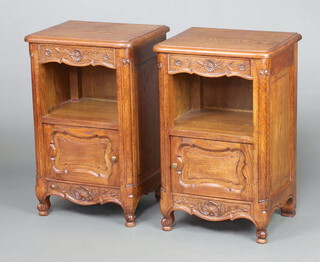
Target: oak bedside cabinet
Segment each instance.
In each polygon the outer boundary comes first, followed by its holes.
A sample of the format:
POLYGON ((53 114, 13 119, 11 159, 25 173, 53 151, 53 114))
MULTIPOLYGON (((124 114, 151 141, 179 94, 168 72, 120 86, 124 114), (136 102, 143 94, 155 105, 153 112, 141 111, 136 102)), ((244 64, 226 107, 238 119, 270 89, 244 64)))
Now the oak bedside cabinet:
POLYGON ((280 207, 282 216, 294 216, 296 195, 296 119, 297 75, 297 41, 301 39, 301 35, 294 33, 266 32, 201 28, 191 28, 178 35, 156 45, 154 49, 158 54, 160 116, 162 185, 160 207, 164 217, 162 221, 163 230, 171 231, 174 220, 173 210, 181 210, 211 221, 242 218, 251 220, 257 228, 257 243, 267 243, 267 227, 273 212, 280 207))
POLYGON ((103 204, 109 202, 117 203, 123 208, 127 227, 135 226, 135 210, 141 196, 158 188, 160 184, 160 170, 157 61, 156 56, 152 49, 155 44, 166 39, 166 33, 170 29, 165 26, 69 21, 64 23, 27 36, 24 40, 30 43, 30 55, 31 59, 37 168, 36 194, 39 201, 38 209, 41 216, 47 215, 50 206, 49 195, 55 195, 81 205, 103 204))

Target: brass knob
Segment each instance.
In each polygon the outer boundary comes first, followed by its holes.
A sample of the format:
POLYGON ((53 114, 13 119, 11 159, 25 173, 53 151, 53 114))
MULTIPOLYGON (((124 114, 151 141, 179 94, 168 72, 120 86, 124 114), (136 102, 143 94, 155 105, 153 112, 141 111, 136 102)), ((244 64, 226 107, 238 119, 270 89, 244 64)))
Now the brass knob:
POLYGON ((116 156, 112 156, 111 159, 112 162, 116 162, 117 158, 116 156))
POLYGON ((179 166, 178 165, 177 163, 172 163, 172 168, 175 169, 179 166))

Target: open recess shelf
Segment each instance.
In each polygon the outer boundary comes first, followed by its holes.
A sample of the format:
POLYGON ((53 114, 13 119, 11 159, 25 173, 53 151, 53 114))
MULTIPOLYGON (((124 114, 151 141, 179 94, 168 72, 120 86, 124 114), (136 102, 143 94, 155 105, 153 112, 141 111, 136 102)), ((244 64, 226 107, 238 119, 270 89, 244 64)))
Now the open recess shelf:
POLYGON ((170 135, 205 138, 222 140, 227 139, 228 141, 253 143, 253 85, 251 80, 243 79, 239 77, 225 77, 211 78, 183 73, 172 75, 173 79, 172 102, 171 107, 175 116, 173 127, 169 130, 170 135))
POLYGON ((64 103, 53 109, 46 115, 42 117, 43 123, 52 124, 56 124, 73 125, 77 126, 83 124, 81 125, 92 127, 112 129, 118 129, 118 121, 117 106, 117 102, 113 101, 107 101, 95 99, 83 98, 78 101, 74 101, 70 100, 64 103))
POLYGON ((118 129, 117 89, 116 82, 116 70, 100 66, 92 66, 76 67, 63 64, 53 63, 48 63, 41 66, 46 75, 46 91, 52 95, 48 96, 47 106, 48 105, 46 113, 42 117, 42 122, 48 124, 56 124, 76 126, 81 126, 112 129, 118 129))
POLYGON ((175 121, 174 127, 170 131, 170 135, 176 135, 189 136, 185 134, 188 133, 193 137, 195 136, 199 137, 217 139, 225 137, 232 139, 232 137, 236 137, 235 140, 241 142, 253 142, 253 138, 252 134, 253 130, 252 112, 231 111, 224 110, 208 109, 202 109, 200 110, 193 110, 186 113, 177 119, 175 121))

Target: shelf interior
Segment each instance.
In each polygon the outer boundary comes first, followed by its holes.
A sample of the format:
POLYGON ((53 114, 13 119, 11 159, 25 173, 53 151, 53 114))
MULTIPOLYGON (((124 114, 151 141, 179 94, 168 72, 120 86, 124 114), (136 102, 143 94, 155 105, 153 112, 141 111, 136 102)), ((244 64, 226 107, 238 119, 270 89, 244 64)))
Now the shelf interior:
POLYGON ((199 132, 209 132, 213 133, 230 135, 247 136, 252 136, 253 131, 252 112, 233 111, 210 109, 202 109, 200 110, 193 110, 186 113, 181 116, 175 120, 173 129, 177 131, 182 130, 182 131, 199 132))
POLYGON ((170 90, 170 106, 173 119, 173 126, 170 134, 175 135, 187 136, 191 134, 196 137, 198 132, 202 134, 207 133, 206 137, 218 139, 224 136, 233 136, 232 139, 242 141, 253 141, 253 82, 239 77, 217 77, 219 78, 204 77, 193 74, 180 73, 172 76, 172 82, 173 86, 170 90))
POLYGON ((109 101, 94 99, 83 98, 77 101, 68 101, 51 110, 48 114, 43 117, 43 123, 60 124, 71 124, 77 125, 82 124, 91 126, 96 127, 103 127, 108 128, 117 129, 118 125, 117 102, 115 101, 109 101))
POLYGON ((45 90, 43 100, 44 102, 45 112, 42 117, 44 123, 82 126, 118 129, 117 96, 116 70, 100 66, 92 66, 76 67, 63 64, 53 63, 42 64, 42 69, 44 73, 43 90, 45 90))

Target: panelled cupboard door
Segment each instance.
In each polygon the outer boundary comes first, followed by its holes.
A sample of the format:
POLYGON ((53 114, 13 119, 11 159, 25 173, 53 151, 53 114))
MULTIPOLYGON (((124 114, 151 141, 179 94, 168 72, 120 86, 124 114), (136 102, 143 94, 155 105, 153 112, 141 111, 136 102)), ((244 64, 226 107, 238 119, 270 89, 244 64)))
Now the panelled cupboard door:
POLYGON ((119 186, 118 169, 118 132, 109 130, 78 127, 71 127, 55 125, 44 125, 44 133, 47 151, 46 160, 46 178, 49 179, 98 184, 115 186, 119 186))
POLYGON ((248 144, 231 143, 209 140, 180 137, 171 137, 171 168, 172 192, 232 199, 251 201, 252 199, 252 145, 248 144))

